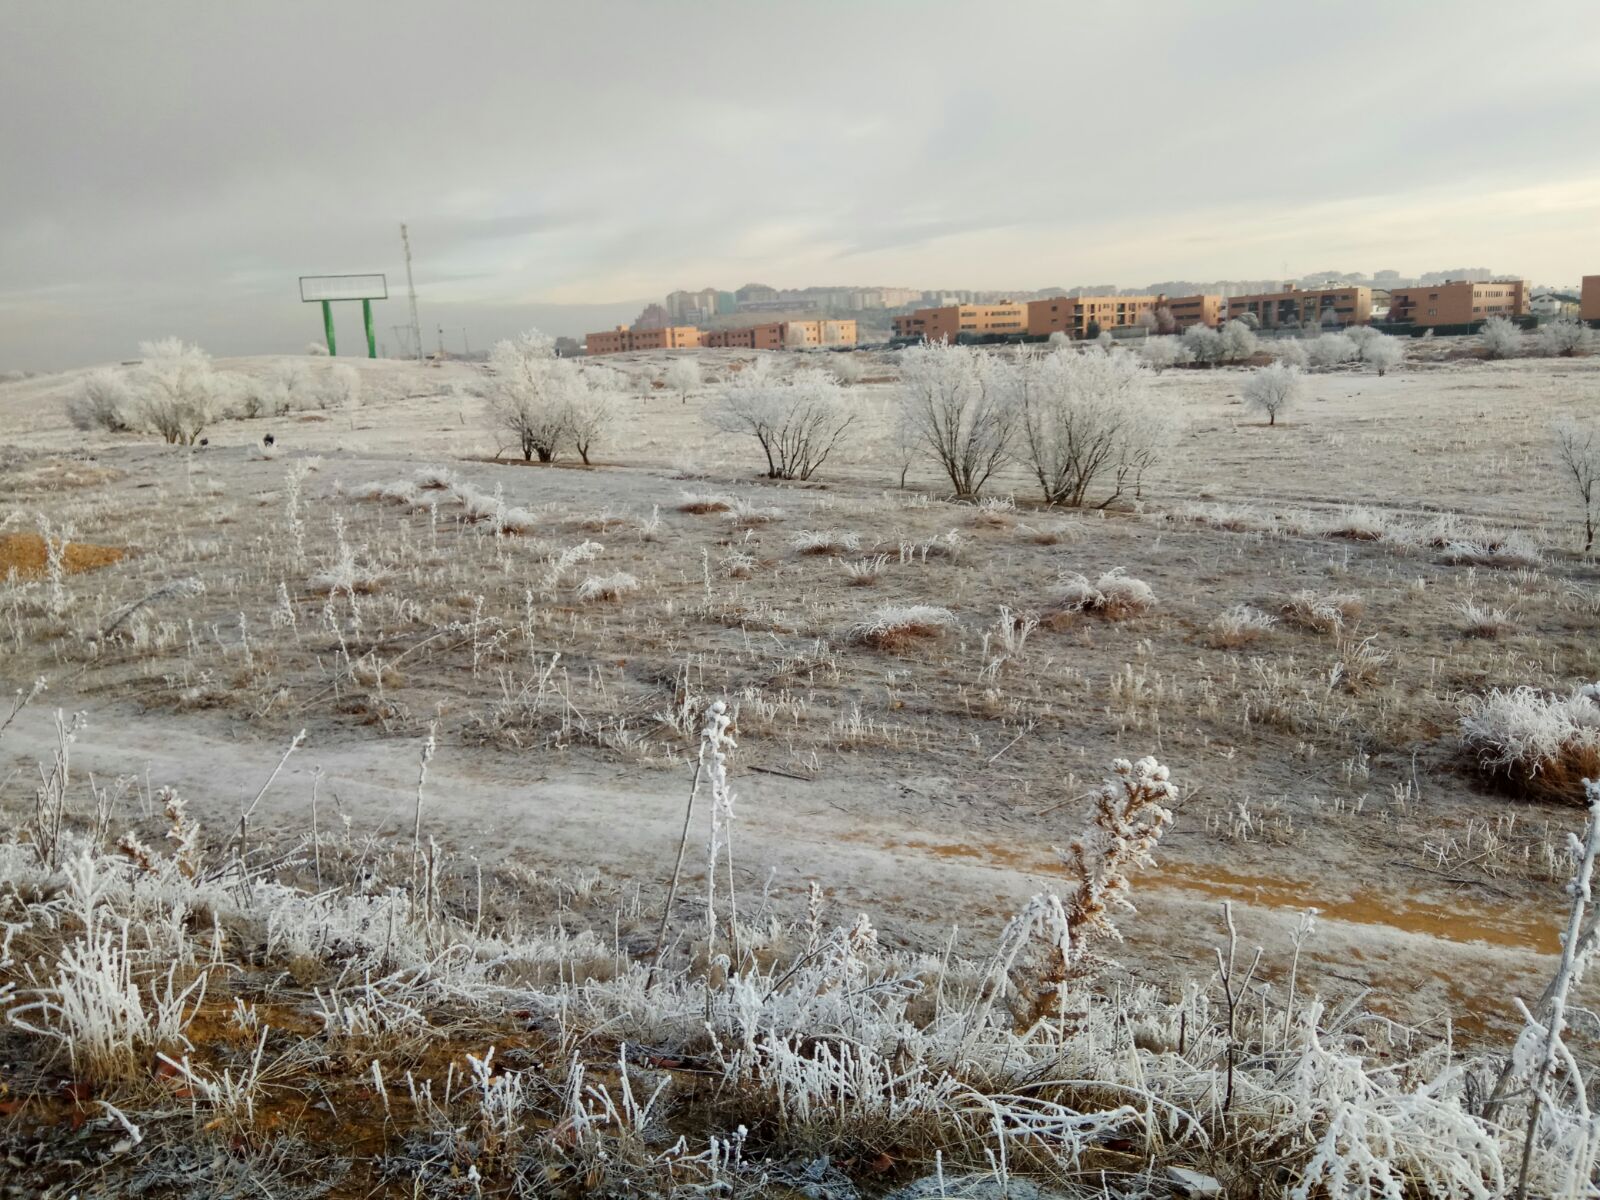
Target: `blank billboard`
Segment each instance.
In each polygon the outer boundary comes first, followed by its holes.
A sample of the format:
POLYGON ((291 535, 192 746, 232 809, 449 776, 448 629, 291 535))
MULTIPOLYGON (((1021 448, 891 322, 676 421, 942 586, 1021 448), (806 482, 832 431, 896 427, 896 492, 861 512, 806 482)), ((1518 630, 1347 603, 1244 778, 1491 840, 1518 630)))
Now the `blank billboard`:
POLYGON ((352 300, 376 298, 381 299, 387 298, 386 277, 382 274, 358 274, 352 275, 306 276, 299 279, 302 302, 352 300))

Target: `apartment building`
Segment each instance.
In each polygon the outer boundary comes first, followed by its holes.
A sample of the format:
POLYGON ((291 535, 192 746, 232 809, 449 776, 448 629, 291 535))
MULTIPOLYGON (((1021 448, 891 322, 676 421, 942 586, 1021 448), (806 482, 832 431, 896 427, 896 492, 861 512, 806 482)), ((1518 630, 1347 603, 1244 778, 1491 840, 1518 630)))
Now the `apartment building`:
POLYGON ((585 353, 592 356, 638 350, 695 348, 702 344, 700 330, 693 326, 671 326, 648 328, 618 326, 613 330, 591 333, 585 336, 585 353))
POLYGON ((1580 318, 1585 321, 1600 321, 1600 275, 1587 275, 1582 278, 1580 298, 1580 318))
POLYGON ((985 305, 965 304, 922 309, 891 319, 896 337, 914 337, 933 342, 944 341, 956 344, 964 335, 969 339, 987 336, 1013 336, 1029 332, 1029 313, 1027 304, 1005 302, 985 305))
POLYGON ((1060 331, 1074 338, 1085 338, 1093 326, 1100 332, 1136 325, 1142 313, 1153 313, 1154 309, 1165 302, 1165 297, 1158 295, 1141 296, 1095 296, 1061 297, 1029 302, 1027 332, 1033 336, 1047 336, 1060 331))
POLYGON ((1168 309, 1179 333, 1197 323, 1217 328, 1224 322, 1226 310, 1226 301, 1221 295, 1202 294, 1189 296, 1163 299, 1156 307, 1168 309))
POLYGON ((1371 288, 1364 286, 1345 286, 1317 289, 1303 289, 1289 283, 1281 291, 1234 296, 1227 301, 1227 319, 1238 319, 1250 314, 1257 318, 1261 328, 1334 324, 1342 325, 1365 324, 1370 321, 1372 307, 1371 288))
POLYGON ((780 349, 796 349, 855 345, 857 340, 857 322, 852 319, 822 319, 784 322, 757 327, 757 348, 780 349))
POLYGON ((657 329, 619 327, 615 330, 589 334, 586 338, 586 353, 592 356, 635 350, 706 348, 737 348, 774 350, 850 346, 857 343, 857 322, 852 319, 774 322, 734 329, 701 330, 693 326, 673 326, 657 329))
POLYGON ((1513 318, 1525 315, 1528 311, 1527 284, 1520 280, 1454 281, 1441 284, 1391 289, 1389 320, 1421 327, 1464 325, 1483 321, 1494 316, 1513 318))

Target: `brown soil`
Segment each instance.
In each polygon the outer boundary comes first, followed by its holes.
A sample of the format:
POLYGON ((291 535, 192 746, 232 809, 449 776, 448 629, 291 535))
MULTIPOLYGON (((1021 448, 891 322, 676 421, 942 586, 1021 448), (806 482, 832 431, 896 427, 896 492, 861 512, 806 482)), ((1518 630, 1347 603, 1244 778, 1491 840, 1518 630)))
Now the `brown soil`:
MULTIPOLYGON (((34 533, 0 534, 0 578, 7 577, 13 570, 20 578, 34 579, 46 576, 47 552, 43 536, 34 533)), ((67 573, 72 574, 100 569, 122 560, 128 554, 125 547, 69 542, 65 549, 63 564, 67 573)))

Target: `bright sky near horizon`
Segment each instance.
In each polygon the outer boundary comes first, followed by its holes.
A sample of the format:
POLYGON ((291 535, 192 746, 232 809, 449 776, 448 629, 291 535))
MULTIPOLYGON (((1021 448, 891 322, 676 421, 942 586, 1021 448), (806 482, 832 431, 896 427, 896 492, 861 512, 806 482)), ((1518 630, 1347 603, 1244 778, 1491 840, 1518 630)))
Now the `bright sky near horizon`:
MULTIPOLYGON (((1571 283, 1600 266, 1600 3, 1556 0, 1525 8, 1486 0, 1085 4, 1038 0, 992 5, 934 0, 488 2, 110 0, 0 1, 5 67, 0 73, 0 368, 50 369, 129 356, 139 339, 176 333, 219 354, 296 350, 320 333, 320 315, 298 301, 298 274, 385 270, 392 298, 377 307, 381 335, 406 320, 397 223, 411 223, 423 328, 480 345, 534 323, 556 335, 609 326, 677 287, 834 284, 1027 289, 1080 283, 1295 276, 1311 271, 1490 267, 1538 282, 1571 283)), ((358 341, 358 307, 346 306, 340 336, 358 341)))

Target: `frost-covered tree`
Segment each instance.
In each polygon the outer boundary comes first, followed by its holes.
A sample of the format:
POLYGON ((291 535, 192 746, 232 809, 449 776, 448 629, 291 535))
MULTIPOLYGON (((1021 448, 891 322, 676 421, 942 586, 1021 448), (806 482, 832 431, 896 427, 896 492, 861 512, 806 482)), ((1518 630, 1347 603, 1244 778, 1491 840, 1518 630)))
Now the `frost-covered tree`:
POLYGON ((1275 425, 1278 416, 1288 411, 1300 398, 1303 392, 1303 382, 1300 369, 1275 362, 1253 372, 1247 380, 1243 390, 1244 401, 1251 408, 1268 416, 1270 425, 1275 425))
POLYGON ((1157 329, 1157 318, 1155 312, 1149 308, 1140 312, 1135 319, 1135 327, 1143 329, 1147 335, 1155 333, 1157 329))
POLYGON ((1203 324, 1195 324, 1186 329, 1182 336, 1183 344, 1190 354, 1192 361, 1209 366, 1213 365, 1221 359, 1223 352, 1222 336, 1219 331, 1203 324))
POLYGON ((1557 464, 1562 474, 1571 481, 1573 490, 1582 507, 1585 533, 1584 554, 1593 549, 1596 523, 1600 515, 1600 426, 1567 422, 1558 426, 1555 431, 1557 464))
POLYGON ((326 345, 322 342, 315 340, 306 343, 305 352, 308 356, 315 357, 327 357, 329 353, 326 345))
POLYGON ((856 413, 845 404, 839 383, 831 373, 814 369, 803 369, 787 380, 779 380, 766 359, 761 359, 723 387, 707 418, 721 432, 752 436, 764 451, 768 478, 808 480, 823 464, 855 421, 856 413))
POLYGON ((1284 338, 1275 340, 1271 343, 1270 352, 1274 360, 1285 365, 1305 368, 1308 364, 1308 354, 1304 344, 1299 338, 1284 338))
POLYGON ((1169 335, 1177 333, 1177 321, 1169 306, 1159 306, 1155 311, 1155 332, 1162 335, 1169 335))
POLYGON ((852 385, 859 382, 864 374, 864 366, 862 360, 858 355, 850 353, 835 354, 830 363, 831 370, 842 385, 852 385))
POLYGON ((1241 320, 1229 320, 1220 330, 1220 342, 1221 356, 1225 361, 1234 362, 1249 358, 1257 350, 1257 338, 1253 330, 1241 320))
POLYGON ((1521 332, 1514 323, 1503 317, 1495 316, 1486 321, 1480 331, 1480 337, 1488 358, 1493 359, 1501 359, 1515 355, 1519 350, 1521 343, 1521 332))
POLYGON ((1172 336, 1156 336, 1148 338, 1140 348, 1140 352, 1146 363, 1158 373, 1168 367, 1179 365, 1191 361, 1191 353, 1180 338, 1172 336))
POLYGON ((906 420, 949 478, 957 498, 976 499, 991 476, 1005 461, 1015 435, 1018 416, 999 365, 991 355, 946 343, 927 343, 902 352, 899 400, 906 420))
POLYGON ((220 389, 209 355, 197 346, 185 343, 180 338, 170 337, 157 341, 140 343, 142 362, 132 378, 138 424, 159 434, 170 444, 194 444, 208 425, 220 414, 220 389))
POLYGON ((553 341, 535 329, 494 345, 489 358, 490 376, 481 389, 496 427, 513 439, 526 461, 553 462, 571 437, 573 395, 582 387, 578 369, 573 360, 556 358, 553 341))
POLYGON ((1592 332, 1588 325, 1574 317, 1563 316, 1549 322, 1539 329, 1540 348, 1545 355, 1568 357, 1588 352, 1592 341, 1592 332))
POLYGON ((80 430, 101 429, 110 432, 124 432, 130 429, 134 420, 133 397, 123 377, 112 369, 98 369, 85 376, 76 391, 67 401, 67 414, 74 427, 80 430))
POLYGON ((609 431, 614 423, 616 397, 625 390, 625 380, 620 372, 605 366, 592 366, 576 370, 568 391, 568 423, 572 444, 584 465, 590 465, 590 451, 609 431))
POLYGON ((1357 342, 1357 351, 1359 359, 1374 368, 1380 377, 1384 376, 1388 370, 1398 365, 1404 359, 1404 349, 1400 340, 1374 330, 1367 330, 1368 335, 1357 342))
POLYGON ((699 359, 692 357, 674 358, 668 365, 664 373, 663 380, 666 386, 679 394, 681 403, 686 403, 687 394, 702 387, 702 375, 699 359))
POLYGON ((1109 478, 1111 487, 1099 507, 1106 507, 1120 495, 1126 482, 1154 464, 1170 424, 1148 399, 1147 372, 1139 359, 1129 353, 1094 351, 1081 354, 1068 350, 1024 359, 1011 368, 1015 401, 1020 420, 1017 452, 1038 480, 1046 503, 1080 507, 1097 481, 1109 478))
POLYGON ((1339 332, 1322 333, 1306 342, 1306 353, 1310 365, 1315 368, 1330 368, 1354 360, 1358 353, 1355 341, 1345 333, 1339 332))

